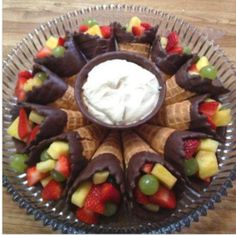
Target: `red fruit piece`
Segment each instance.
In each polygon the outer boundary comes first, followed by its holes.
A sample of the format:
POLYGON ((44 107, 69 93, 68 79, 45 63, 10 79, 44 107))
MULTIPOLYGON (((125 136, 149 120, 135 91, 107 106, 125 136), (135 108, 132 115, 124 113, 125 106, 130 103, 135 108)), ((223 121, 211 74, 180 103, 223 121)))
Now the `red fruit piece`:
POLYGON ((200 140, 196 139, 188 139, 184 141, 184 148, 185 154, 185 158, 188 159, 192 158, 193 156, 197 151, 200 144, 200 140))
POLYGON ((47 201, 52 200, 57 200, 61 197, 62 193, 62 188, 60 183, 55 181, 56 180, 52 180, 43 188, 42 192, 42 196, 43 200, 47 201))
POLYGON ((149 23, 143 22, 142 21, 141 26, 146 30, 148 30, 152 28, 152 27, 149 23))
POLYGON ((182 54, 183 52, 183 48, 181 46, 177 46, 169 50, 168 51, 169 54, 182 54))
POLYGON ((113 184, 109 183, 106 183, 102 184, 101 196, 101 200, 103 203, 108 202, 113 202, 117 204, 119 204, 119 203, 121 199, 120 193, 113 184))
POLYGON ((85 223, 88 224, 96 224, 98 223, 97 216, 93 211, 83 208, 78 208, 76 212, 76 216, 80 221, 85 223))
POLYGON ((199 112, 207 116, 212 117, 216 112, 219 105, 219 103, 215 101, 210 101, 212 102, 204 102, 199 105, 199 112))
POLYGON ((49 56, 53 54, 52 53, 51 49, 50 49, 46 47, 42 48, 37 54, 36 57, 39 58, 44 58, 49 56))
POLYGON ((80 25, 79 28, 79 32, 85 32, 90 28, 86 25, 80 25))
POLYGON ((18 74, 18 78, 19 78, 23 77, 27 79, 32 78, 32 73, 28 72, 30 71, 23 70, 25 71, 20 71, 18 74))
POLYGON ((20 108, 19 113, 19 121, 18 130, 19 136, 22 140, 27 137, 30 133, 31 132, 31 128, 27 115, 26 110, 25 112, 24 108, 20 108))
POLYGON ((29 135, 27 140, 27 144, 31 143, 35 138, 38 133, 39 133, 40 129, 40 125, 36 125, 32 130, 29 135))
POLYGON ((207 119, 208 123, 210 124, 211 128, 216 129, 217 128, 211 117, 208 116, 207 119))
POLYGON ((133 26, 132 29, 132 33, 136 36, 140 36, 144 33, 145 29, 144 27, 140 26, 133 26))
POLYGON ((28 180, 27 184, 28 186, 32 186, 34 185, 44 178, 47 177, 48 174, 46 173, 42 173, 37 170, 35 166, 28 168, 26 172, 27 178, 27 182, 28 180))
POLYGON ((196 65, 197 64, 192 64, 188 69, 188 71, 197 72, 198 72, 196 65))
POLYGON ((134 190, 134 196, 137 202, 143 205, 149 204, 150 203, 148 197, 149 196, 144 195, 139 189, 137 186, 134 190))
POLYGON ((143 165, 145 166, 142 167, 142 170, 144 173, 148 173, 147 174, 151 172, 153 168, 153 164, 151 163, 147 163, 143 165))
POLYGON ((64 38, 60 37, 58 39, 58 46, 64 46, 65 40, 64 38))
POLYGON ((101 193, 102 189, 101 185, 93 185, 93 186, 90 190, 88 195, 87 196, 85 203, 84 208, 90 210, 99 214, 104 214, 105 208, 104 204, 101 200, 101 193))
POLYGON ((175 195, 172 191, 167 188, 163 186, 160 186, 158 190, 154 195, 150 196, 149 197, 149 201, 155 204, 158 204, 160 207, 170 209, 174 209, 176 206, 176 200, 175 195))
POLYGON ((111 27, 109 26, 100 26, 101 32, 103 36, 103 38, 110 38, 111 34, 111 27))
POLYGON ((56 163, 55 170, 59 172, 65 176, 66 177, 68 177, 70 174, 70 161, 69 157, 65 155, 61 155, 58 159, 58 161, 56 163))
POLYGON ((28 79, 25 77, 19 77, 17 81, 17 83, 15 89, 15 94, 17 97, 19 101, 23 101, 25 98, 25 92, 23 88, 24 88, 24 85, 28 79))
POLYGON ((168 52, 175 47, 176 47, 179 41, 179 38, 176 32, 172 32, 167 36, 168 42, 166 48, 167 52, 168 52))

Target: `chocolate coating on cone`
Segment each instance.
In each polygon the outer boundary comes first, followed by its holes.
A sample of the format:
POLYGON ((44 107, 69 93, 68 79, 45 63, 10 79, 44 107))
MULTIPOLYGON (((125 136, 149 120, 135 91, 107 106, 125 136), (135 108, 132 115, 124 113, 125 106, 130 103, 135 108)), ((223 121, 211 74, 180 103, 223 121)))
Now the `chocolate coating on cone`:
POLYGON ((64 46, 65 48, 65 53, 63 57, 47 56, 49 57, 41 58, 36 58, 33 60, 37 63, 46 67, 53 72, 59 76, 64 78, 67 77, 77 74, 84 65, 86 62, 82 55, 81 54, 78 49, 77 49, 71 34, 67 33, 66 32, 66 37, 64 46))
POLYGON ((175 75, 176 81, 179 86, 188 91, 199 94, 203 94, 207 93, 211 95, 212 96, 217 97, 222 94, 229 92, 229 90, 223 87, 223 86, 218 78, 214 80, 209 79, 205 78, 201 78, 200 75, 191 75, 188 73, 188 69, 191 65, 196 63, 199 58, 196 54, 192 59, 187 61, 178 71, 175 75))
POLYGON ((37 64, 36 63, 33 67, 33 77, 36 73, 41 72, 45 72, 47 76, 47 78, 40 87, 34 87, 33 90, 26 93, 26 101, 29 102, 40 104, 46 104, 51 103, 63 96, 63 95, 66 91, 68 87, 68 85, 61 79, 55 74, 45 67, 41 65, 37 64))
POLYGON ((182 53, 183 54, 168 54, 165 49, 162 48, 160 41, 160 36, 156 36, 158 37, 154 40, 151 51, 151 59, 160 69, 160 70, 166 74, 170 75, 174 75, 183 64, 193 57, 193 56, 191 53, 190 55, 182 53))

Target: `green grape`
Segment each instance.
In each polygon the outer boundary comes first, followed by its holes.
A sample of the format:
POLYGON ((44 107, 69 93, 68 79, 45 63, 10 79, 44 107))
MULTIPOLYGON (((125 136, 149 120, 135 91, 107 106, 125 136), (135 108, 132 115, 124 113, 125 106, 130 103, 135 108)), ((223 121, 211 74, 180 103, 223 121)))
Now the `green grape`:
POLYGON ((105 210, 104 215, 107 216, 111 216, 115 214, 117 210, 117 205, 113 203, 109 202, 108 201, 105 205, 105 210))
POLYGON ((40 73, 36 73, 35 76, 35 77, 39 78, 43 83, 47 78, 47 77, 46 73, 42 72, 38 72, 40 73))
POLYGON ((25 162, 28 158, 29 157, 25 154, 15 154, 12 158, 10 162, 10 166, 15 172, 20 173, 24 173, 25 169, 26 171, 27 165, 25 163, 25 162))
POLYGON ((207 78, 212 80, 216 79, 217 75, 217 71, 215 67, 211 65, 208 65, 204 67, 200 70, 200 76, 203 78, 207 78))
POLYGON ((187 46, 186 45, 183 49, 183 53, 188 55, 191 54, 191 49, 187 46))
POLYGON ((144 208, 150 211, 154 212, 158 212, 160 208, 158 205, 150 203, 151 204, 148 204, 144 205, 144 208))
POLYGON ((63 57, 65 53, 65 48, 62 46, 58 46, 52 50, 54 51, 52 52, 53 56, 58 57, 63 57))
POLYGON ((198 171, 198 164, 195 158, 191 158, 193 159, 185 160, 184 163, 184 169, 185 173, 187 176, 191 176, 197 173, 198 171))
POLYGON ((98 25, 97 21, 94 19, 90 19, 85 21, 81 24, 83 25, 87 25, 89 28, 95 25, 98 25))
POLYGON ((51 159, 48 153, 47 154, 47 149, 45 150, 42 152, 41 151, 40 157, 40 161, 45 161, 49 159, 51 159))
POLYGON ((50 173, 53 179, 58 182, 62 182, 66 180, 66 177, 59 172, 55 170, 52 170, 51 173, 50 173))
POLYGON ((140 178, 138 183, 139 187, 139 188, 143 194, 147 195, 151 195, 155 194, 158 190, 159 186, 159 182, 155 176, 148 174, 143 175, 141 178, 140 178))

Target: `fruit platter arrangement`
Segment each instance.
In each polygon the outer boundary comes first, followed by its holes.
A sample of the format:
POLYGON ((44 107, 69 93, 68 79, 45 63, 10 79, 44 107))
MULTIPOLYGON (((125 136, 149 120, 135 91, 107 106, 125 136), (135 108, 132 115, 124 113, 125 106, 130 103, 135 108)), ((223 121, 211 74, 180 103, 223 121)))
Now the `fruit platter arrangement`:
POLYGON ((207 212, 231 184, 236 162, 233 151, 235 130, 233 126, 234 118, 234 87, 235 71, 221 50, 204 36, 191 31, 191 26, 176 19, 169 19, 159 11, 110 5, 88 10, 86 14, 77 11, 43 25, 23 41, 4 64, 4 155, 3 159, 4 171, 4 184, 13 195, 14 200, 46 225, 51 225, 53 229, 61 229, 63 233, 102 232, 107 233, 128 232, 173 232, 180 229, 207 212))

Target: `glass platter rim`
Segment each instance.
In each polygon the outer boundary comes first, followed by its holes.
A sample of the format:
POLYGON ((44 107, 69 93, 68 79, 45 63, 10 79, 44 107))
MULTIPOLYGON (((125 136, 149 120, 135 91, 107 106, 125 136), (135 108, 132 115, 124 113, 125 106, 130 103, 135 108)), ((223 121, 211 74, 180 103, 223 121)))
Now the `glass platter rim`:
MULTIPOLYGON (((3 62, 3 72, 5 67, 12 59, 17 53, 17 49, 23 44, 25 39, 33 34, 37 32, 37 30, 42 30, 42 27, 49 24, 49 25, 58 20, 62 20, 66 17, 70 18, 69 17, 74 14, 84 15, 86 12, 90 12, 102 10, 117 10, 119 11, 126 10, 148 12, 165 14, 167 16, 182 20, 182 19, 160 10, 153 8, 138 5, 118 4, 105 4, 101 5, 96 5, 89 7, 82 8, 75 10, 54 18, 42 24, 37 27, 31 32, 25 35, 25 36, 15 47, 11 49, 6 58, 3 62)), ((191 211, 182 218, 175 222, 169 225, 166 225, 156 230, 151 230, 150 233, 170 233, 175 231, 179 231, 186 226, 190 226, 192 221, 198 221, 199 217, 207 214, 207 209, 213 209, 215 203, 221 201, 221 196, 226 195, 227 188, 232 187, 232 182, 236 177, 236 165, 235 163, 228 177, 222 185, 217 193, 210 198, 208 202, 202 204, 199 208, 194 211, 191 211)), ((25 208, 27 214, 31 214, 34 215, 35 220, 42 220, 44 225, 51 225, 53 230, 60 230, 64 233, 85 233, 86 230, 74 227, 74 226, 63 223, 49 215, 49 219, 45 216, 43 211, 32 207, 30 202, 28 202, 14 189, 14 185, 8 180, 7 176, 3 174, 3 186, 7 188, 8 193, 12 194, 13 200, 17 202, 20 207, 25 208)), ((218 48, 216 49, 221 53, 225 60, 230 66, 235 75, 236 73, 236 68, 234 64, 229 60, 224 51, 216 42, 207 38, 208 42, 213 46, 218 48)), ((196 27, 184 20, 181 22, 186 23, 200 32, 199 28, 196 27)), ((208 36, 204 33, 200 33, 204 36, 208 36)), ((3 112, 4 110, 4 105, 3 106, 3 112)))

